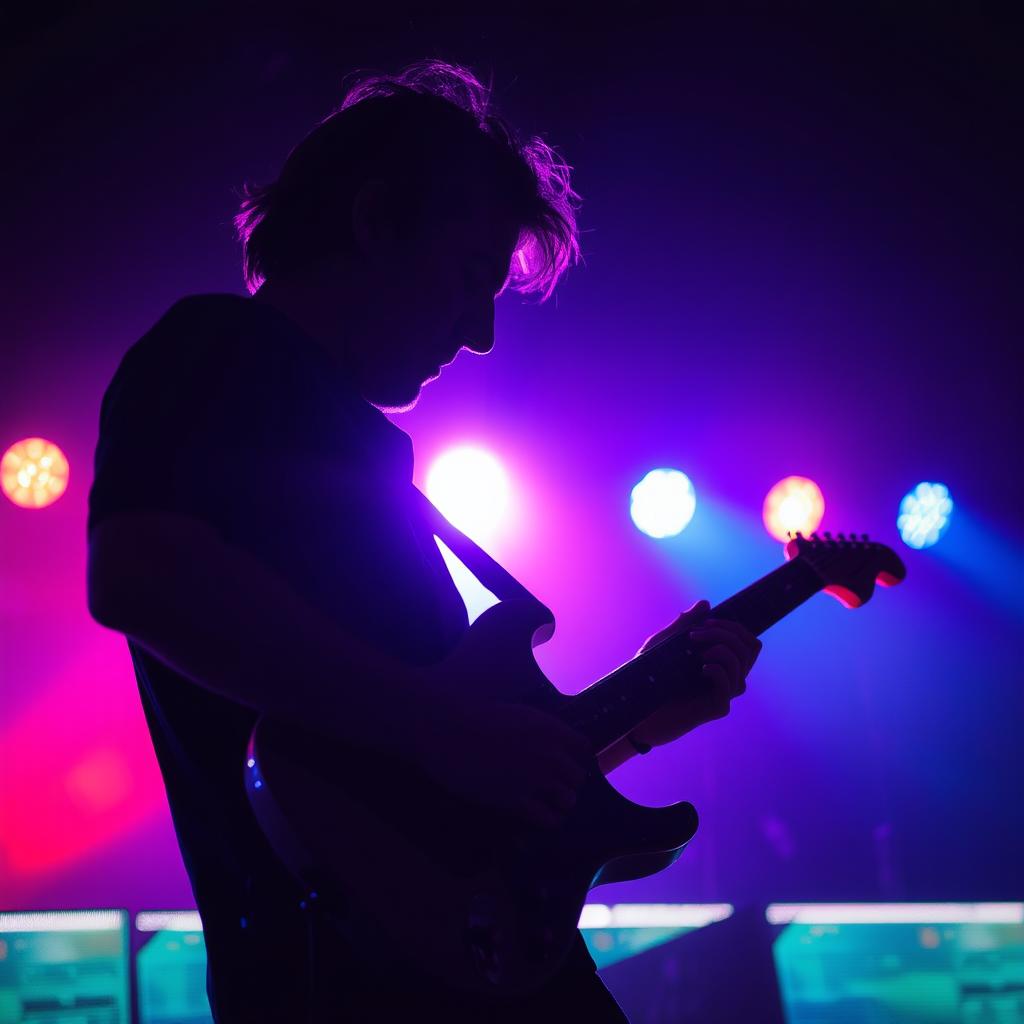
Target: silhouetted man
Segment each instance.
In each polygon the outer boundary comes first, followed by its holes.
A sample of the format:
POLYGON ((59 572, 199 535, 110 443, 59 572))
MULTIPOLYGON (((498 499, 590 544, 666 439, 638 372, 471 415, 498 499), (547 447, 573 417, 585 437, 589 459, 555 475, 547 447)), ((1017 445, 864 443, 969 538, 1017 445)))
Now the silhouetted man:
MULTIPOLYGON (((487 354, 493 345, 494 299, 507 288, 547 295, 578 253, 573 192, 566 167, 539 138, 522 145, 510 127, 487 110, 487 93, 467 70, 426 61, 392 77, 367 78, 290 154, 276 183, 247 189, 238 223, 251 299, 219 293, 183 298, 127 352, 104 398, 89 512, 89 604, 97 621, 126 635, 182 853, 205 929, 210 1001, 218 1024, 320 1020, 469 1020, 624 1019, 597 976, 581 939, 562 973, 534 995, 491 1005, 448 992, 409 966, 384 960, 300 911, 301 889, 281 867, 252 817, 243 788, 242 765, 247 739, 260 712, 276 714, 346 742, 409 758, 437 783, 462 797, 498 808, 541 828, 557 824, 572 805, 591 752, 580 735, 539 710, 482 700, 457 657, 468 617, 413 495, 411 442, 381 412, 411 408, 423 387, 464 349, 487 354)), ((743 683, 761 644, 735 624, 706 622, 699 638, 712 686, 707 699, 663 710, 598 757, 604 772, 726 710, 743 683)), ((685 629, 707 615, 703 602, 663 631, 685 629)))

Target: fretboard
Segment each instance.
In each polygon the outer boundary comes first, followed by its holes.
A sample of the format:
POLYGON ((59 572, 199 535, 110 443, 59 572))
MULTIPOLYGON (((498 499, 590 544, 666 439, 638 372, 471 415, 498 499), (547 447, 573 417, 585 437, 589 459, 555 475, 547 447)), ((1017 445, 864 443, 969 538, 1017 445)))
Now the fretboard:
MULTIPOLYGON (((668 702, 707 685, 706 677, 701 676, 701 662, 687 646, 686 633, 669 638, 610 673, 567 702, 560 716, 590 738, 596 752, 604 750, 668 702)), ((755 635, 761 634, 824 587, 821 578, 799 558, 785 564, 711 609, 709 616, 739 622, 755 635)))

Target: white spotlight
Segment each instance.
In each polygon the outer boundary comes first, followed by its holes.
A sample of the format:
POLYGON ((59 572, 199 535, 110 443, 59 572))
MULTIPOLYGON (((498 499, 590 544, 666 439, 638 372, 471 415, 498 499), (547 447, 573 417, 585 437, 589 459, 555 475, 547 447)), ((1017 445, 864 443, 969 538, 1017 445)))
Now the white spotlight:
POLYGON ((474 446, 467 445, 450 449, 437 458, 426 475, 426 495, 449 521, 481 545, 494 536, 502 524, 507 508, 509 496, 509 484, 508 477, 498 459, 488 451, 474 446))
POLYGON ((632 490, 630 512, 634 523, 643 533, 658 539, 679 534, 690 522, 695 512, 696 502, 694 487, 685 473, 674 469, 661 468, 650 471, 632 490))

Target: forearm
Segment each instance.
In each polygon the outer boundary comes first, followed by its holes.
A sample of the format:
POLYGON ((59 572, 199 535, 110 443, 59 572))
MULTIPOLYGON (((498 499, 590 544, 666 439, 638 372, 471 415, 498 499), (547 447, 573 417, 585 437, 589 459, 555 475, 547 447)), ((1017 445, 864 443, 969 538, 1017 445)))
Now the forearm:
POLYGON ((368 647, 296 593, 290 585, 243 550, 217 540, 213 534, 200 534, 149 548, 132 563, 143 568, 125 572, 114 601, 108 603, 101 623, 129 636, 169 666, 200 685, 261 712, 282 715, 329 734, 394 752, 413 752, 443 708, 420 680, 417 671, 368 647))
POLYGON ((639 753, 627 737, 623 737, 601 752, 597 759, 598 766, 603 775, 607 775, 639 753))

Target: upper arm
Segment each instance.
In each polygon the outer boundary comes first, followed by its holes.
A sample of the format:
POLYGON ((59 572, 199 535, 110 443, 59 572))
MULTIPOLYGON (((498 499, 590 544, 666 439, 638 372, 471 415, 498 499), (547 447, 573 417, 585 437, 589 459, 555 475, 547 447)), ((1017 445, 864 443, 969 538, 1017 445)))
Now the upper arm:
POLYGON ((147 586, 161 586, 161 581, 185 556, 200 557, 204 546, 221 542, 220 535, 211 524, 193 517, 156 510, 139 510, 105 517, 89 529, 87 544, 87 597, 89 612, 97 622, 114 629, 124 627, 125 609, 143 602, 147 586))
POLYGON ((269 409, 280 374, 274 351, 232 331, 230 325, 207 322, 195 304, 179 303, 126 353, 103 398, 92 482, 88 498, 88 604, 92 616, 107 626, 132 599, 159 578, 159 570, 173 571, 172 559, 181 553, 193 561, 199 544, 224 537, 253 486, 251 469, 265 447, 269 409))
POLYGON ((252 474, 245 472, 266 448, 279 392, 284 387, 283 354, 275 345, 251 334, 245 323, 225 322, 223 312, 209 311, 200 303, 183 302, 176 305, 125 355, 103 398, 88 509, 89 531, 105 519, 127 513, 159 511, 202 520, 223 528, 232 518, 237 491, 248 485, 252 474))

